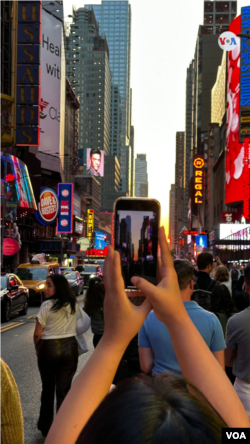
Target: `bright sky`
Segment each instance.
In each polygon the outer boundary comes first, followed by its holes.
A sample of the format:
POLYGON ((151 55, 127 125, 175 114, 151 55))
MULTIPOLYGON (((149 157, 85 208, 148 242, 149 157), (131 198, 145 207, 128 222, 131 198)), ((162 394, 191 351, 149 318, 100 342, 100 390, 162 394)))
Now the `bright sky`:
MULTIPOLYGON (((133 93, 132 106, 132 123, 135 128, 135 153, 146 153, 148 164, 149 196, 160 201, 162 209, 162 222, 167 230, 169 213, 169 192, 171 183, 174 183, 175 159, 175 141, 176 131, 185 131, 185 98, 186 70, 194 55, 198 26, 203 23, 203 0, 177 0, 173 1, 159 0, 130 0, 132 15, 131 57, 131 85, 133 93)), ((73 0, 76 8, 82 7, 86 4, 101 4, 101 0, 86 1, 82 0, 73 0)), ((70 14, 72 10, 71 1, 64 0, 65 17, 70 14)), ((250 0, 238 0, 237 16, 241 7, 250 5, 250 0)))

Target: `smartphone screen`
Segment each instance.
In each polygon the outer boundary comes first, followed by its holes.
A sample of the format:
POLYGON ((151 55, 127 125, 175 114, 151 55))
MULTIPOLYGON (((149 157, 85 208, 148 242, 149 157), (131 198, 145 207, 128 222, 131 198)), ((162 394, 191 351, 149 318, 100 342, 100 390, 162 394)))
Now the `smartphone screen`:
POLYGON ((137 275, 144 278, 154 284, 156 284, 157 261, 158 241, 158 234, 160 211, 160 207, 158 202, 153 200, 131 199, 122 199, 117 202, 115 213, 115 249, 121 254, 122 272, 125 283, 125 287, 133 289, 134 287, 131 282, 131 278, 137 275))

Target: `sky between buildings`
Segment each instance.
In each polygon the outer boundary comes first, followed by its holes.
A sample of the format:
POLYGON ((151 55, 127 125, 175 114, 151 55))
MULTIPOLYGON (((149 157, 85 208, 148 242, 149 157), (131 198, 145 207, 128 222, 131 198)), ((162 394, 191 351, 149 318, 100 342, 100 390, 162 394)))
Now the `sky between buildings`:
MULTIPOLYGON (((177 131, 185 131, 185 102, 186 70, 194 55, 198 26, 203 23, 203 0, 176 0, 172 2, 164 0, 130 0, 132 15, 131 57, 131 85, 133 93, 132 104, 132 123, 135 128, 135 158, 137 153, 146 153, 148 165, 149 197, 160 201, 162 209, 162 221, 168 233, 169 194, 171 183, 174 183, 175 149, 175 137, 177 131)), ((86 4, 100 4, 101 0, 86 1, 74 0, 76 8, 82 7, 86 4)), ((64 17, 72 13, 72 3, 68 0, 64 0, 64 17)), ((237 15, 241 13, 241 7, 250 5, 250 0, 238 0, 237 15)))

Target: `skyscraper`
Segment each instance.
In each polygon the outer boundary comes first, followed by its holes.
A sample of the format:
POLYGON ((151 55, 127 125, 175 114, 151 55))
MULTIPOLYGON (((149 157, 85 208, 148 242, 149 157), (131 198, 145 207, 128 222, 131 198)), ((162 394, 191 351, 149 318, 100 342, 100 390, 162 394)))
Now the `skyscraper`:
POLYGON ((110 154, 114 154, 118 157, 121 168, 121 175, 120 190, 131 194, 131 162, 132 164, 130 141, 130 74, 131 52, 131 8, 128 1, 107 1, 103 0, 100 5, 86 5, 86 8, 93 10, 100 27, 100 32, 105 34, 108 43, 110 56, 109 60, 112 73, 111 102, 110 133, 110 154))
POLYGON ((109 64, 109 51, 106 38, 100 35, 98 25, 93 11, 86 8, 80 8, 74 12, 73 22, 70 26, 70 33, 67 39, 67 74, 75 87, 76 95, 80 97, 79 130, 79 170, 86 174, 87 168, 86 156, 88 148, 100 150, 104 150, 105 155, 109 155, 110 125, 111 81, 111 74, 109 64))
POLYGON ((147 165, 146 154, 137 154, 137 158, 135 160, 135 196, 138 197, 148 197, 148 182, 147 165))

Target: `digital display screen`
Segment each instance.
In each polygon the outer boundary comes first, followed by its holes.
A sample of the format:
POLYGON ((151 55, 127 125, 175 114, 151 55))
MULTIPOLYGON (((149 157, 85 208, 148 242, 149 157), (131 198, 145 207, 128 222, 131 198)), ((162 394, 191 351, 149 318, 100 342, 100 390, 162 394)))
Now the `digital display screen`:
POLYGON ((115 249, 121 254, 122 272, 126 288, 134 288, 130 280, 132 277, 137 275, 144 278, 154 284, 156 284, 157 251, 158 247, 158 229, 159 223, 158 218, 158 214, 152 211, 140 210, 142 211, 121 210, 117 209, 115 217, 115 249))
POLYGON ((207 235, 197 235, 199 236, 195 236, 195 242, 197 246, 201 246, 202 247, 207 248, 207 235))

